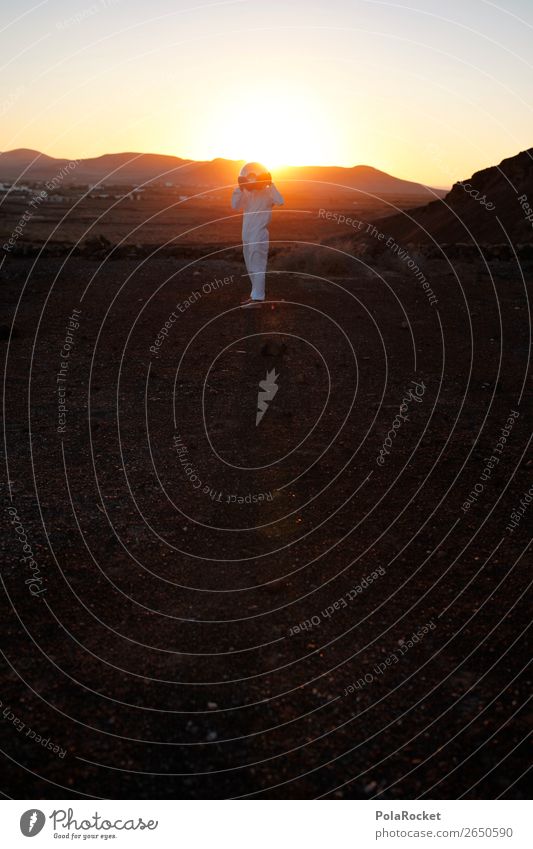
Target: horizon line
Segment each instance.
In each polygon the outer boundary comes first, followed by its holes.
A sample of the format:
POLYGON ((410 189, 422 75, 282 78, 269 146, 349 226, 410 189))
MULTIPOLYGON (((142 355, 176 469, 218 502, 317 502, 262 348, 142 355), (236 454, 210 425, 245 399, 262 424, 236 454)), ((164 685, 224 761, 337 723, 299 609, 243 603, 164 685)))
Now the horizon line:
MULTIPOLYGON (((64 160, 70 162, 74 161, 80 162, 97 159, 107 156, 125 155, 142 156, 156 156, 171 157, 185 162, 204 163, 212 163, 218 161, 237 163, 248 161, 242 158, 237 159, 221 156, 217 156, 210 159, 195 159, 175 154, 150 151, 119 150, 111 151, 91 156, 78 157, 54 156, 36 148, 26 147, 17 147, 6 150, 0 150, 0 156, 21 151, 26 151, 59 161, 64 160)), ((356 168, 368 168, 379 172, 395 179, 416 184, 426 188, 433 188, 448 192, 453 184, 442 186, 421 182, 415 179, 396 175, 375 166, 362 163, 351 165, 340 165, 336 163, 323 164, 307 163, 298 165, 285 163, 271 168, 272 172, 298 168, 337 168, 345 170, 352 170, 356 168)))

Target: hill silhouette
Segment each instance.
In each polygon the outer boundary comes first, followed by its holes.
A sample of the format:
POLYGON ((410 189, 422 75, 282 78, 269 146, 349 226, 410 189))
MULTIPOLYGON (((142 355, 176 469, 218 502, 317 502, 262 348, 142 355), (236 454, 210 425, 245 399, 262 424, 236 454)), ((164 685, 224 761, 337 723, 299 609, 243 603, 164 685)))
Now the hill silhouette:
POLYGON ((455 183, 450 191, 442 198, 423 206, 375 221, 375 226, 405 243, 469 243, 502 244, 510 240, 515 244, 532 243, 533 237, 533 147, 503 160, 500 164, 476 172, 469 178, 455 183))
MULTIPOLYGON (((218 158, 208 161, 198 161, 160 154, 126 152, 102 155, 98 157, 79 160, 77 165, 64 178, 64 184, 99 183, 136 185, 148 183, 172 183, 177 186, 212 189, 233 186, 243 162, 218 158)), ((284 167, 279 173, 281 179, 293 181, 311 193, 333 188, 351 190, 355 189, 371 195, 413 197, 419 196, 440 197, 444 192, 438 189, 431 189, 416 182, 400 179, 370 166, 360 165, 350 168, 331 166, 284 167)), ((32 149, 17 149, 0 154, 0 180, 35 181, 48 181, 66 168, 72 160, 51 157, 32 149)))

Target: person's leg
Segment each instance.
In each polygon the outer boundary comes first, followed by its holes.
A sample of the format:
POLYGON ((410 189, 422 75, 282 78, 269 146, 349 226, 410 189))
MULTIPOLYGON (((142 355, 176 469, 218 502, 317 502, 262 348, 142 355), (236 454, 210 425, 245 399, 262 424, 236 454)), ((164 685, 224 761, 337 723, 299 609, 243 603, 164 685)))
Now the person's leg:
POLYGON ((257 271, 250 274, 252 286, 250 297, 254 300, 265 300, 265 271, 257 271))
POLYGON ((246 243, 243 245, 246 268, 252 284, 251 298, 255 300, 265 300, 265 278, 268 253, 268 240, 262 242, 246 243))
POLYGON ((246 270, 251 281, 252 279, 251 275, 253 267, 253 262, 252 253, 254 245, 250 242, 244 241, 243 244, 243 251, 246 270))

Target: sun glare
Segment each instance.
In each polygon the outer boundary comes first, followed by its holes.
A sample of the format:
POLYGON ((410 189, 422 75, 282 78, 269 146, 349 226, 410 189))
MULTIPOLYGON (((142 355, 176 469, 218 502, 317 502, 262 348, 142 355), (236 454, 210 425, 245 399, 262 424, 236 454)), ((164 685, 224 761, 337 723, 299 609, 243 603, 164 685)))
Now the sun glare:
POLYGON ((277 169, 285 165, 315 164, 327 161, 331 156, 332 130, 323 109, 306 94, 289 90, 281 84, 277 88, 259 92, 254 88, 224 100, 214 114, 207 131, 212 141, 213 156, 263 162, 269 169, 277 169))

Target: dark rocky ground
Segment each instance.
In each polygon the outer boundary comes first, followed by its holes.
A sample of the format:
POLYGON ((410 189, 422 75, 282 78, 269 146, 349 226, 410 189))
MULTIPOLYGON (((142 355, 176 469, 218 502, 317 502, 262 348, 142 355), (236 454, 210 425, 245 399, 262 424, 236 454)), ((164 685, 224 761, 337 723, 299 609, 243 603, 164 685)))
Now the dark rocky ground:
POLYGON ((76 257, 7 258, 0 273, 8 307, 1 344, 5 353, 5 445, 12 500, 4 487, 1 731, 4 764, 3 792, 12 797, 213 798, 251 795, 261 798, 470 798, 523 798, 530 719, 527 642, 531 507, 511 534, 505 527, 532 482, 529 300, 531 265, 428 260, 422 268, 439 300, 433 307, 406 267, 388 263, 323 280, 279 269, 269 276, 269 297, 285 303, 252 311, 234 309, 247 290, 242 264, 223 252, 207 261, 164 256, 111 260, 76 257), (58 432, 57 380, 68 318, 75 307, 82 311, 68 358, 66 431, 58 432), (46 590, 34 598, 25 582, 31 575, 10 517, 8 506, 17 510, 46 590), (466 513, 461 507, 481 476, 512 410, 520 413, 482 492, 466 513), (412 380, 425 387, 420 401, 411 401, 383 467, 375 461, 412 380), (255 423, 258 384, 273 367, 279 376, 277 393, 258 428, 255 423), (195 290, 202 294, 178 317, 156 356, 149 349, 171 312, 195 290), (179 432, 202 488, 188 480, 172 442, 179 432), (327 609, 378 568, 385 573, 329 616, 327 609), (27 735, 28 729, 65 751, 63 758, 27 735), (233 283, 204 294, 203 285, 233 275, 233 283), (411 634, 431 622, 434 626, 407 650, 411 634), (321 623, 291 635, 295 625, 313 617, 321 623), (257 493, 272 493, 272 500, 252 501, 257 493))

